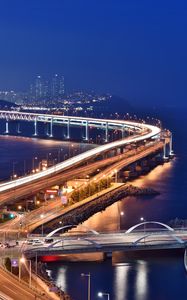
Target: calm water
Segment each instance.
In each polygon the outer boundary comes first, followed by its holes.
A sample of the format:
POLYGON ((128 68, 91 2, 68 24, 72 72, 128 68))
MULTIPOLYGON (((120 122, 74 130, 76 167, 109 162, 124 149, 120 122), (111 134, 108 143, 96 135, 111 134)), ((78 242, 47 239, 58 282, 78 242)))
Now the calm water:
MULTIPOLYGON (((48 263, 48 269, 52 277, 56 282, 64 290, 71 294, 74 300, 87 300, 86 289, 86 278, 81 278, 80 273, 91 272, 91 284, 92 300, 97 299, 97 292, 101 290, 110 293, 111 299, 120 300, 146 300, 187 299, 187 275, 184 269, 182 254, 155 256, 146 256, 133 259, 125 256, 117 254, 113 263, 110 259, 104 262, 84 262, 78 261, 69 263, 65 262, 57 263, 48 263)), ((169 113, 161 112, 156 115, 161 117, 165 122, 165 126, 169 128, 173 131, 176 157, 172 162, 168 163, 163 166, 159 166, 148 175, 135 181, 134 184, 140 186, 149 186, 161 192, 159 196, 148 198, 138 198, 130 197, 107 208, 104 212, 96 214, 84 223, 87 226, 99 231, 115 230, 120 228, 125 229, 137 223, 142 216, 147 220, 156 220, 167 222, 175 217, 187 219, 187 150, 186 127, 187 129, 186 111, 180 112, 176 110, 170 110, 169 113), (124 212, 124 217, 119 215, 120 210, 124 212)), ((12 161, 18 161, 20 165, 23 164, 23 160, 32 161, 31 157, 38 156, 45 157, 48 152, 57 152, 59 148, 69 146, 61 142, 46 141, 1 137, 0 140, 1 145, 0 172, 0 178, 10 176, 12 161)))
MULTIPOLYGON (((130 259, 122 255, 116 258, 115 261, 108 260, 104 262, 75 262, 67 263, 65 262, 48 264, 48 268, 52 277, 56 282, 60 286, 71 294, 74 300, 86 300, 86 280, 80 276, 80 272, 91 273, 92 295, 92 299, 98 299, 97 294, 99 290, 110 293, 111 299, 120 300, 164 300, 187 299, 187 275, 184 268, 182 254, 168 254, 160 256, 149 256, 130 259)), ((186 111, 180 112, 176 110, 170 110, 169 113, 162 112, 159 114, 165 122, 165 126, 173 131, 176 157, 172 162, 168 163, 163 166, 159 166, 148 175, 137 180, 133 183, 139 186, 150 186, 161 192, 161 195, 151 198, 128 198, 107 208, 104 212, 98 213, 83 224, 99 231, 115 230, 119 228, 125 229, 139 222, 141 216, 148 220, 157 220, 167 222, 175 217, 187 219, 187 147, 186 130, 187 126, 186 111), (119 216, 120 211, 124 211, 124 216, 119 216)))

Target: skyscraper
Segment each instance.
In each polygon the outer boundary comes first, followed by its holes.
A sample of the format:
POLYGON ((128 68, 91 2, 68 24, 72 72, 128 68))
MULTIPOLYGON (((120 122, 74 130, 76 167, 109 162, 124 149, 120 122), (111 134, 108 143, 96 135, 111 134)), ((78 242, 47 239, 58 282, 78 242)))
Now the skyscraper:
POLYGON ((43 94, 43 85, 41 76, 39 76, 41 75, 37 76, 35 83, 35 96, 37 100, 42 98, 43 94))
POLYGON ((61 98, 64 94, 65 91, 64 86, 64 76, 60 76, 57 74, 55 74, 52 79, 51 86, 51 96, 53 99, 57 99, 61 98))
POLYGON ((59 80, 59 95, 60 97, 64 95, 65 91, 64 78, 64 76, 61 76, 59 80))
POLYGON ((34 82, 30 86, 30 91, 29 96, 30 94, 30 99, 35 100, 44 100, 44 102, 50 99, 53 100, 58 100, 62 98, 64 94, 64 76, 60 76, 57 74, 55 74, 52 78, 52 80, 51 81, 43 80, 43 79, 39 74, 36 78, 34 82))

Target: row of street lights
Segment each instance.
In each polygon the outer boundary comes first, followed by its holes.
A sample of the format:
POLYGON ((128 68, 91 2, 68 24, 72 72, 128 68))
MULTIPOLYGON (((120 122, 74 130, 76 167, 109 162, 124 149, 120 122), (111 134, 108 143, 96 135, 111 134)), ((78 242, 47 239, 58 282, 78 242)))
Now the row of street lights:
MULTIPOLYGON (((61 148, 57 151, 57 158, 54 158, 53 161, 53 165, 58 162, 59 164, 62 160, 62 156, 64 161, 65 160, 68 158, 69 158, 78 151, 80 154, 80 150, 74 148, 74 144, 70 144, 72 145, 69 145, 68 153, 65 153, 63 156, 62 154, 64 150, 65 149, 61 148)), ((36 173, 40 171, 39 165, 36 169, 36 161, 38 161, 38 157, 36 156, 35 155, 32 159, 32 169, 31 173, 36 173)), ((16 171, 15 165, 19 163, 16 161, 15 160, 12 164, 12 174, 11 179, 16 179, 18 176, 15 171, 16 171)), ((49 152, 46 157, 46 167, 43 167, 42 170, 45 170, 48 165, 49 161, 50 159, 51 161, 52 154, 53 153, 49 152)), ((24 160, 24 177, 26 174, 26 160, 24 160)))

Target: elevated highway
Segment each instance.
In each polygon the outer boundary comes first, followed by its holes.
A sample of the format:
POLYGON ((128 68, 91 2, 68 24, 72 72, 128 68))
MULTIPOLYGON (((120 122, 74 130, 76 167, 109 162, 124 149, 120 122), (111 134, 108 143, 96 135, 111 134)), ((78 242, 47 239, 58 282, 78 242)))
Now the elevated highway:
POLYGON ((34 194, 43 189, 49 188, 49 187, 57 184, 61 184, 66 182, 81 175, 82 176, 86 175, 93 172, 99 168, 105 167, 105 169, 93 178, 98 180, 105 176, 110 176, 111 178, 114 169, 118 171, 123 168, 145 157, 158 151, 164 147, 164 143, 160 141, 158 142, 154 142, 146 146, 138 148, 132 151, 128 151, 123 154, 117 155, 117 156, 101 160, 96 162, 90 163, 88 165, 80 166, 75 167, 74 165, 70 168, 66 170, 59 172, 55 173, 48 177, 41 178, 31 183, 27 183, 23 185, 19 186, 15 184, 14 188, 5 191, 0 193, 0 205, 2 205, 19 200, 21 198, 34 194))
MULTIPOLYGON (((75 156, 67 160, 47 169, 35 174, 30 175, 20 178, 6 182, 0 184, 0 193, 4 193, 4 192, 17 189, 22 187, 27 184, 32 184, 37 182, 41 182, 42 179, 48 179, 56 174, 66 170, 72 167, 76 167, 82 163, 86 162, 88 160, 113 149, 117 149, 121 147, 124 147, 129 144, 151 139, 153 138, 157 140, 160 140, 161 128, 147 124, 140 123, 121 120, 114 120, 74 117, 69 116, 47 115, 26 113, 10 111, 0 111, 0 118, 8 120, 19 120, 39 122, 51 122, 52 125, 56 123, 62 125, 64 124, 76 126, 86 126, 86 132, 90 126, 98 128, 104 128, 106 132, 106 137, 108 136, 108 130, 117 128, 123 131, 130 129, 135 131, 134 135, 121 139, 117 141, 104 144, 83 153, 75 156)), ((109 139, 106 138, 106 143, 109 139)))

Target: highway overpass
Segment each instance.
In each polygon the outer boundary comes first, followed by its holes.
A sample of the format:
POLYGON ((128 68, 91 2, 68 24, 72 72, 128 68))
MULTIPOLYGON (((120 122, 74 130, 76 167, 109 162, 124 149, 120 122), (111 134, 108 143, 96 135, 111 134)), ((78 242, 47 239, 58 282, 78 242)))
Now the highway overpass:
POLYGON ((122 120, 111 120, 103 119, 87 118, 66 116, 50 115, 35 114, 10 111, 0 111, 0 118, 8 120, 12 119, 15 120, 19 120, 39 122, 51 122, 51 124, 57 123, 58 124, 67 124, 75 126, 86 126, 87 129, 90 126, 98 128, 104 128, 106 131, 106 137, 108 134, 108 130, 117 128, 123 131, 128 128, 135 130, 135 134, 131 136, 121 139, 117 141, 104 144, 80 154, 73 157, 63 162, 59 163, 54 166, 48 168, 35 174, 30 175, 20 178, 16 179, 6 182, 0 184, 0 192, 4 192, 10 190, 14 190, 27 184, 31 184, 34 182, 39 181, 43 178, 47 178, 55 174, 76 166, 107 151, 120 148, 132 143, 135 143, 153 138, 159 140, 160 138, 161 130, 159 127, 147 124, 128 121, 122 120))
MULTIPOLYGON (((25 255, 31 258, 36 256, 48 256, 68 254, 87 253, 94 253, 98 252, 107 253, 111 253, 117 251, 136 251, 172 249, 186 249, 187 245, 187 229, 174 229, 160 222, 143 222, 133 227, 125 232, 119 231, 121 232, 98 233, 91 230, 86 234, 78 235, 69 234, 56 236, 57 230, 54 231, 54 236, 50 234, 46 237, 54 238, 54 241, 50 244, 45 244, 39 247, 27 245, 23 247, 25 255), (145 228, 145 226, 149 226, 152 224, 161 225, 165 229, 145 228), (138 226, 144 227, 144 230, 138 230, 138 226)), ((43 237, 39 237, 40 239, 44 239, 43 237)))

